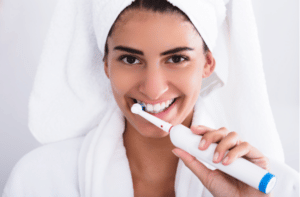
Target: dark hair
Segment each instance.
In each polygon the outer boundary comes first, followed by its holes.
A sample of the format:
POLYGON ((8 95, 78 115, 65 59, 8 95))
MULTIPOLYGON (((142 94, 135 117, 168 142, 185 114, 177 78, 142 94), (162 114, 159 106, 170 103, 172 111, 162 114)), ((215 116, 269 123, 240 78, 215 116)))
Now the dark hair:
MULTIPOLYGON (((166 0, 135 0, 121 12, 112 26, 108 34, 108 36, 107 38, 111 36, 113 31, 115 27, 116 22, 119 20, 120 16, 122 16, 123 13, 129 10, 139 9, 143 9, 149 11, 163 13, 178 13, 185 17, 186 20, 192 23, 187 15, 177 7, 173 5, 166 0)), ((107 57, 108 51, 108 46, 107 41, 106 39, 105 48, 105 52, 103 60, 107 57)), ((206 44, 203 39, 202 39, 204 52, 206 54, 208 50, 209 50, 207 45, 206 44)), ((198 32, 201 38, 202 38, 201 36, 199 32, 198 32)))

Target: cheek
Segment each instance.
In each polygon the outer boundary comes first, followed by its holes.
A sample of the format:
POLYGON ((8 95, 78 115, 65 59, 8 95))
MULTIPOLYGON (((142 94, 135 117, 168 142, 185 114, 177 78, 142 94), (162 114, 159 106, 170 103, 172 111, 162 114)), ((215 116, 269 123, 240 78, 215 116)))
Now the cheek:
POLYGON ((199 93, 200 93, 202 78, 202 72, 201 68, 195 68, 197 67, 193 68, 190 68, 183 71, 177 73, 178 76, 173 78, 180 80, 175 80, 176 85, 181 91, 181 92, 187 96, 198 97, 199 93))
POLYGON ((196 91, 197 96, 196 94, 197 98, 199 94, 201 89, 202 79, 202 69, 196 69, 193 73, 192 78, 191 76, 190 83, 191 87, 193 87, 194 91, 195 93, 196 91))
POLYGON ((123 69, 116 65, 111 64, 110 66, 111 66, 109 70, 110 76, 110 80, 112 88, 113 91, 115 95, 122 96, 126 94, 128 92, 133 88, 134 88, 135 81, 133 80, 135 79, 130 72, 125 72, 127 71, 123 69))

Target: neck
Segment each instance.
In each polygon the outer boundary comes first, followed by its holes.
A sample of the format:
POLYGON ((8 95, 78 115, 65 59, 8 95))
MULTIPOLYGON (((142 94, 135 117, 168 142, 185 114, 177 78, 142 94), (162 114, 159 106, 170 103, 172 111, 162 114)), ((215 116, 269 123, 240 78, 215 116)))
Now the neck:
POLYGON ((141 178, 145 177, 149 180, 157 181, 170 180, 175 180, 175 176, 179 159, 171 152, 175 147, 170 140, 169 135, 165 137, 161 138, 151 138, 142 136, 133 126, 126 121, 126 125, 124 135, 123 133, 124 144, 129 162, 132 175, 141 178))

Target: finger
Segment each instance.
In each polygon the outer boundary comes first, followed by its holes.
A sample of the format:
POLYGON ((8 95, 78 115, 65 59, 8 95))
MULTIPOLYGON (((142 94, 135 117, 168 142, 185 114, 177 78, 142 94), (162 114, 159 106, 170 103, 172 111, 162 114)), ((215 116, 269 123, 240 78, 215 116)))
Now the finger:
POLYGON ((202 125, 192 125, 190 129, 191 129, 193 133, 198 135, 202 135, 208 132, 214 131, 216 130, 202 125))
POLYGON ((227 151, 233 148, 242 142, 239 136, 236 132, 231 132, 221 140, 217 146, 214 153, 213 162, 218 163, 221 161, 224 156, 226 152, 227 151))
POLYGON ((227 165, 231 164, 232 163, 238 158, 243 157, 253 163, 267 170, 269 170, 269 162, 268 158, 263 155, 259 150, 252 146, 247 142, 242 142, 242 143, 234 148, 228 152, 224 159, 223 158, 222 164, 227 165))
POLYGON ((212 180, 207 179, 211 176, 208 175, 213 171, 209 169, 203 164, 194 157, 188 153, 181 149, 177 148, 174 148, 172 152, 181 159, 184 163, 199 179, 206 188, 208 185, 212 180))
POLYGON ((225 127, 223 127, 219 129, 212 132, 208 132, 204 134, 199 144, 199 149, 201 150, 205 150, 209 147, 211 143, 215 143, 219 142, 230 133, 225 127))

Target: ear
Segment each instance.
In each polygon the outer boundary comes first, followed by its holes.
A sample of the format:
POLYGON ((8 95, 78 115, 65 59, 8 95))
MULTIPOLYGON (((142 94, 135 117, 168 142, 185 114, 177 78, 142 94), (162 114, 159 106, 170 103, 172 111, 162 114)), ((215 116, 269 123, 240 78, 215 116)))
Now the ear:
POLYGON ((215 68, 216 62, 213 56, 211 51, 207 51, 206 58, 206 62, 203 69, 202 78, 206 78, 210 76, 213 72, 215 68))
POLYGON ((109 80, 109 71, 107 57, 105 57, 103 58, 104 64, 104 70, 107 77, 109 80))

